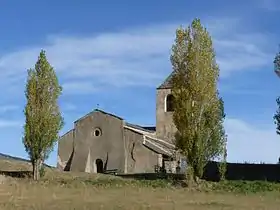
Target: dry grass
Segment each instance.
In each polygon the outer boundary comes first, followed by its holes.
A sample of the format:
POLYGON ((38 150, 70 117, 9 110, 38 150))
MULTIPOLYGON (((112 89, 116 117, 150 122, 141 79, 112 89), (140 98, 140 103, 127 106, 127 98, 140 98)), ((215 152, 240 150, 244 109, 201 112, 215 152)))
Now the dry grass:
MULTIPOLYGON (((280 197, 276 193, 258 194, 250 194, 250 195, 226 193, 210 193, 194 191, 169 187, 165 188, 154 188, 146 186, 136 185, 129 186, 125 185, 120 186, 116 185, 109 187, 104 185, 100 186, 89 184, 78 180, 112 180, 122 180, 121 178, 98 175, 91 175, 83 173, 62 173, 48 169, 46 176, 43 181, 36 183, 27 179, 20 179, 10 178, 0 185, 0 210, 22 209, 29 210, 36 209, 40 210, 44 209, 57 210, 75 209, 79 210, 88 209, 101 209, 105 210, 114 209, 124 209, 128 210, 139 209, 151 209, 155 210, 159 209, 168 210, 176 209, 189 210, 194 209, 201 210, 205 209, 210 210, 229 209, 280 209, 280 197), (62 179, 66 183, 61 183, 62 179)), ((13 161, 0 162, 0 167, 11 170, 17 168, 21 170, 27 170, 31 167, 23 163, 16 163, 13 161)))

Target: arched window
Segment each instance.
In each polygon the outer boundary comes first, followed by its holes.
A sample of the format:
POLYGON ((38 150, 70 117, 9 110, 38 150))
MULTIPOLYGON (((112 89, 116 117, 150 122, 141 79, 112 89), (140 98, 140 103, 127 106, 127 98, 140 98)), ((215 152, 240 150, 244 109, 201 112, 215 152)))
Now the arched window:
POLYGON ((102 133, 100 128, 95 128, 93 132, 93 136, 97 137, 101 136, 102 133))
POLYGON ((166 100, 166 112, 173 112, 174 110, 174 96, 172 94, 168 94, 170 95, 167 95, 166 100))

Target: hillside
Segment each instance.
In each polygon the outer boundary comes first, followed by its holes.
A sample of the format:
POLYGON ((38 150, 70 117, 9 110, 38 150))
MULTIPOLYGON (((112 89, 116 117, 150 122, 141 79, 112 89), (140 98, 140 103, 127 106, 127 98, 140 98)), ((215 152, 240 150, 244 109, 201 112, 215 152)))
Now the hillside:
MULTIPOLYGON (((21 170, 31 170, 31 164, 29 160, 22 158, 9 155, 1 153, 0 154, 0 171, 21 170)), ((51 168, 55 168, 46 164, 44 164, 46 167, 51 168)))
POLYGON ((0 158, 1 160, 6 159, 14 160, 18 161, 29 162, 29 160, 18 157, 12 156, 6 154, 0 153, 0 158))
MULTIPOLYGON (((0 154, 0 160, 8 160, 19 161, 23 162, 30 163, 30 160, 18 157, 5 154, 1 153, 0 154)), ((53 168, 53 167, 46 164, 43 164, 48 167, 53 168)))

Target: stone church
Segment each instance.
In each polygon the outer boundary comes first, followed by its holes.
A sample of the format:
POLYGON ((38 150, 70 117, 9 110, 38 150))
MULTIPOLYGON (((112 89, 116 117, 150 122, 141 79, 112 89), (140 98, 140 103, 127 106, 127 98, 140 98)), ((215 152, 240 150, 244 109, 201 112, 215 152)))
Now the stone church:
POLYGON ((171 73, 162 84, 156 90, 156 127, 146 127, 129 123, 120 117, 97 109, 87 114, 74 122, 74 128, 62 135, 58 143, 58 159, 57 166, 60 170, 69 171, 87 172, 92 173, 102 173, 108 171, 115 171, 118 173, 145 173, 154 172, 160 168, 172 173, 176 172, 177 163, 176 158, 174 140, 174 135, 176 128, 172 121, 173 102, 174 100, 171 94, 171 82, 172 74, 171 73))

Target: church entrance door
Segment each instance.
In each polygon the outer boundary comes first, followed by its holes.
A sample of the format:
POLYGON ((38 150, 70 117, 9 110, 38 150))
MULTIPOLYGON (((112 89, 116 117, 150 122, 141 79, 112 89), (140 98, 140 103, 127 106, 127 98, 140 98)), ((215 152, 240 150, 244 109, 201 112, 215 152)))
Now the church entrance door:
POLYGON ((103 161, 100 159, 96 159, 95 163, 96 165, 97 173, 103 173, 103 161))

